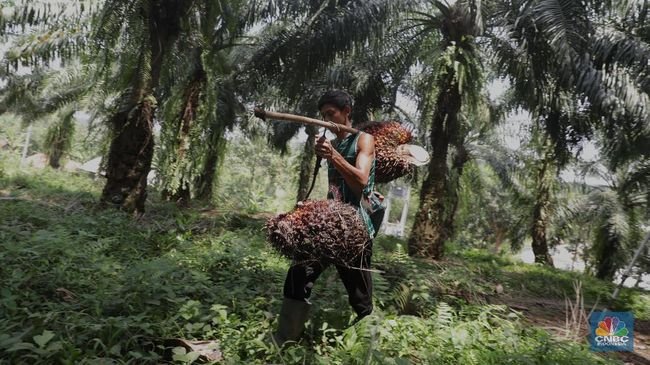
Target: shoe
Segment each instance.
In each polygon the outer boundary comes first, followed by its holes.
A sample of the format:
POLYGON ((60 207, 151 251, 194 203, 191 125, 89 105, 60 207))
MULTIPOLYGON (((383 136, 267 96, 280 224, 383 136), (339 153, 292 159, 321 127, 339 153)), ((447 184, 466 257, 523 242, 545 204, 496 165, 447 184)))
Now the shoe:
POLYGON ((357 316, 347 328, 355 326, 356 324, 368 316, 370 314, 364 314, 360 315, 357 315, 357 316))

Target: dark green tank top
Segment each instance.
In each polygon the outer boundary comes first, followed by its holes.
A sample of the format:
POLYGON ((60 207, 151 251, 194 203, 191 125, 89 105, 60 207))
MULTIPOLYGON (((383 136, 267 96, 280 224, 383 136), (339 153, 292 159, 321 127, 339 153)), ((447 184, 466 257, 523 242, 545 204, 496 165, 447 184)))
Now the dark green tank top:
MULTIPOLYGON (((368 213, 360 205, 361 197, 355 196, 352 190, 339 172, 331 163, 328 163, 328 178, 329 182, 328 199, 335 199, 358 207, 359 212, 368 230, 369 236, 373 237, 375 232, 368 213)), ((333 144, 335 148, 345 159, 349 163, 353 166, 356 166, 357 152, 357 145, 359 137, 361 133, 352 134, 340 141, 334 140, 333 144)), ((375 160, 373 159, 368 179, 368 183, 364 188, 362 192, 363 196, 368 196, 374 190, 375 178, 375 160)))

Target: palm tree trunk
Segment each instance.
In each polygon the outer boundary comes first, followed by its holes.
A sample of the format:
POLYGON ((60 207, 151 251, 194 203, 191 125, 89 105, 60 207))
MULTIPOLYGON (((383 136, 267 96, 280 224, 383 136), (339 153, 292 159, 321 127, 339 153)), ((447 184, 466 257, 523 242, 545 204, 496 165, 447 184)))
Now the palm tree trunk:
POLYGON ((531 227, 532 245, 532 249, 534 254, 535 262, 550 266, 553 266, 553 261, 549 251, 546 233, 549 222, 550 192, 550 187, 548 182, 549 178, 548 174, 551 168, 551 152, 547 152, 544 157, 539 171, 537 177, 537 191, 535 204, 533 208, 533 219, 531 227))
POLYGON ((49 166, 53 168, 54 169, 58 169, 61 165, 60 166, 60 161, 63 156, 63 153, 61 149, 57 146, 52 146, 53 150, 49 156, 48 161, 49 166))
POLYGON ((494 224, 492 228, 493 228, 494 234, 494 238, 495 242, 493 247, 492 248, 493 253, 496 254, 500 254, 501 250, 501 247, 505 239, 506 235, 506 231, 501 228, 498 224, 494 224))
POLYGON ((600 279, 610 281, 614 279, 614 276, 618 268, 617 259, 621 243, 618 236, 609 235, 612 230, 608 225, 608 223, 602 223, 598 233, 603 243, 596 253, 596 277, 600 279))
POLYGON ((313 164, 315 153, 315 139, 318 131, 316 127, 312 126, 306 126, 305 130, 308 136, 301 158, 297 200, 299 202, 306 199, 313 177, 313 164))
POLYGON ((70 110, 66 113, 58 115, 60 119, 48 128, 46 139, 46 149, 48 157, 48 163, 52 168, 57 169, 61 167, 61 160, 63 157, 69 150, 71 146, 75 128, 73 116, 74 114, 74 110, 70 110))
POLYGON ((598 265, 596 271, 596 278, 604 280, 613 280, 616 273, 616 265, 614 257, 618 252, 618 242, 608 241, 608 245, 604 246, 602 255, 598 259, 598 265))
POLYGON ((120 112, 113 116, 111 123, 115 135, 110 146, 106 171, 107 181, 102 193, 101 200, 104 204, 111 204, 129 212, 141 215, 144 211, 144 204, 147 194, 147 176, 150 170, 153 153, 154 142, 153 137, 153 116, 155 109, 155 99, 149 94, 144 94, 131 110, 120 112))
POLYGON ((453 165, 448 178, 448 186, 449 190, 446 196, 446 207, 449 207, 445 211, 444 227, 445 227, 447 234, 447 239, 454 237, 455 229, 454 222, 459 202, 458 189, 459 191, 460 182, 465 164, 469 161, 469 155, 464 145, 460 144, 455 147, 457 147, 457 152, 453 159, 453 165))
POLYGON ((195 199, 206 200, 211 199, 219 165, 223 160, 227 142, 224 136, 227 126, 223 123, 215 122, 211 128, 205 161, 201 172, 195 182, 195 199))
POLYGON ((153 121, 157 103, 154 94, 159 82, 166 46, 173 39, 171 27, 162 20, 161 8, 155 3, 151 3, 146 11, 146 20, 149 31, 148 43, 140 55, 137 74, 131 94, 129 107, 118 112, 111 119, 114 136, 110 146, 106 174, 108 178, 101 197, 101 203, 114 205, 128 212, 140 215, 144 213, 144 205, 147 195, 147 176, 150 171, 154 148, 153 121))
POLYGON ((70 137, 64 135, 65 131, 63 129, 63 123, 57 122, 48 129, 48 135, 46 139, 46 143, 48 143, 47 149, 48 159, 48 163, 51 168, 56 169, 60 168, 60 161, 63 156, 66 142, 65 139, 70 137))
POLYGON ((200 66, 193 74, 183 95, 183 105, 176 123, 171 127, 176 129, 175 137, 173 143, 175 150, 171 155, 165 157, 170 161, 162 165, 172 167, 165 175, 166 181, 163 183, 164 187, 162 193, 163 199, 174 201, 179 201, 188 202, 191 197, 191 191, 192 181, 191 177, 187 175, 188 166, 193 164, 191 157, 187 155, 191 147, 191 143, 190 132, 196 120, 196 114, 200 101, 200 96, 204 88, 206 81, 206 73, 200 66))
POLYGON ((443 256, 445 242, 449 235, 449 227, 445 226, 446 209, 445 196, 448 190, 447 171, 447 162, 448 148, 450 140, 449 133, 450 125, 453 129, 457 123, 457 115, 461 107, 461 96, 454 75, 453 69, 449 68, 441 84, 436 102, 436 111, 434 115, 430 137, 433 150, 427 175, 423 183, 420 196, 420 206, 416 215, 409 243, 409 255, 437 259, 443 256))
POLYGON ((32 129, 33 123, 30 123, 27 128, 25 139, 21 155, 20 165, 21 169, 24 165, 25 166, 27 155, 29 151, 30 144, 32 133, 32 129))
POLYGON ((207 149, 204 162, 201 173, 197 176, 195 184, 195 194, 197 199, 207 200, 213 197, 214 184, 218 183, 218 171, 224 160, 225 153, 228 142, 225 137, 226 130, 232 127, 236 120, 237 113, 240 109, 240 105, 233 90, 235 89, 233 81, 230 78, 220 85, 216 101, 214 102, 222 109, 215 115, 213 115, 214 119, 209 128, 207 142, 207 149))

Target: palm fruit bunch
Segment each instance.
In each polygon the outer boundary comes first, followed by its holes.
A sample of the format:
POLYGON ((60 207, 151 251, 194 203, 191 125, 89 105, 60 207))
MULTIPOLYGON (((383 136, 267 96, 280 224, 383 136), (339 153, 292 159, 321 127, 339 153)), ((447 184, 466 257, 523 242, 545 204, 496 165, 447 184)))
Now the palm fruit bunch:
POLYGON ((367 229, 360 216, 356 207, 336 200, 330 199, 326 200, 309 200, 299 203, 293 211, 280 214, 268 220, 265 226, 267 237, 272 246, 283 255, 292 259, 302 261, 317 260, 338 265, 344 265, 352 264, 366 249, 370 238, 367 229))
POLYGON ((387 121, 383 122, 374 122, 361 127, 361 130, 374 136, 375 141, 376 167, 375 174, 375 181, 379 183, 385 183, 409 174, 413 172, 414 166, 402 155, 398 153, 398 147, 410 142, 412 138, 412 131, 399 122, 395 121, 387 121))

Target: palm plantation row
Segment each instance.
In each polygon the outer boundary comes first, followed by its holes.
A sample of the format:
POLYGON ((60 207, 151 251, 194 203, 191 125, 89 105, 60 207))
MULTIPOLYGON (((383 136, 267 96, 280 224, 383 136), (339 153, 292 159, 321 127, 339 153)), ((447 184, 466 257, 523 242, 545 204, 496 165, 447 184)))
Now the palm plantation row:
MULTIPOLYGON (((55 167, 69 145, 73 112, 86 109, 106 130, 106 182, 100 202, 140 215, 145 209, 148 174, 155 158, 163 197, 170 200, 210 199, 228 143, 227 131, 251 125, 249 109, 255 104, 314 116, 316 96, 329 87, 349 90, 355 98, 354 123, 363 123, 372 114, 383 120, 389 116, 415 123, 432 159, 413 182, 420 190, 420 202, 409 239, 409 255, 441 259, 446 244, 470 228, 479 240, 517 245, 530 236, 536 262, 552 265, 549 247, 553 240, 594 241, 589 249, 597 277, 612 279, 643 239, 643 223, 648 221, 650 181, 649 62, 647 1, 546 0, 430 1, 401 0, 345 1, 74 1, 62 9, 37 1, 0 2, 4 8, 1 31, 12 44, 4 56, 0 73, 4 81, 0 112, 14 112, 29 122, 48 114, 59 113, 59 120, 48 133, 50 163, 55 167), (576 161, 578 149, 586 139, 598 142, 604 174, 615 178, 608 189, 567 186, 558 179, 559 172, 576 161), (528 112, 531 120, 526 146, 516 153, 498 145, 497 127, 512 111, 528 112), (497 101, 488 97, 487 86, 494 79, 505 79, 510 88, 497 101), (406 96, 418 105, 415 114, 398 107, 398 95, 406 96)), ((282 152, 301 127, 276 123, 269 141, 282 152)), ((304 148, 297 199, 304 197, 313 163, 313 147, 304 148)), ((585 172, 592 172, 597 166, 584 166, 585 172)), ((306 127, 311 137, 318 131, 306 127)))

